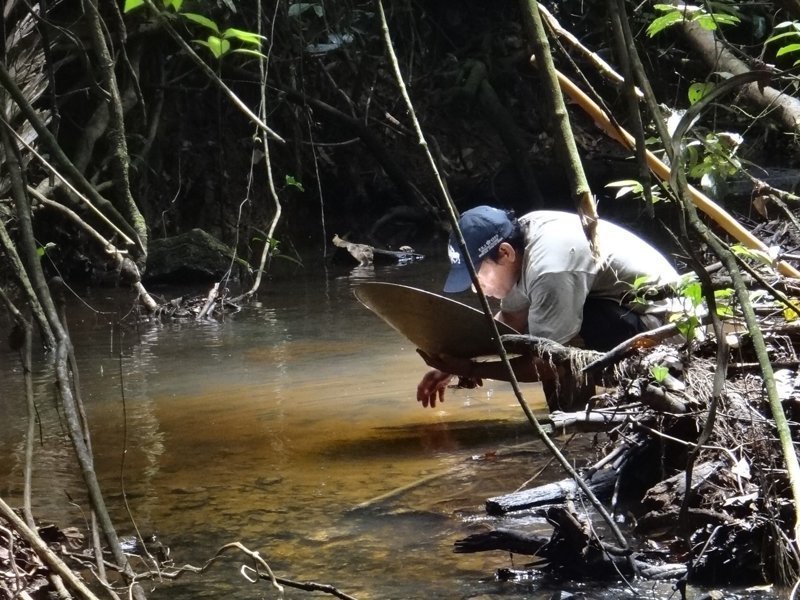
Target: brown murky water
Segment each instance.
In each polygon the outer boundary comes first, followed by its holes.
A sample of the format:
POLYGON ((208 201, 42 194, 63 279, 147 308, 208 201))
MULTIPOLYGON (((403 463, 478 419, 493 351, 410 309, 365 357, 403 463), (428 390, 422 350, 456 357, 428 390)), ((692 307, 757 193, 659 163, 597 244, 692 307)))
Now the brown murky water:
MULTIPOLYGON (((516 447, 534 438, 509 388, 504 383, 454 392, 436 410, 424 409, 413 399, 416 383, 427 368, 406 341, 354 300, 351 286, 367 277, 438 290, 445 266, 431 262, 373 270, 310 269, 266 283, 258 304, 219 323, 177 323, 115 326, 119 316, 127 311, 123 294, 108 293, 71 306, 71 329, 79 358, 82 389, 92 429, 97 467, 121 534, 133 534, 133 520, 141 533, 157 532, 177 563, 203 564, 220 546, 236 540, 261 553, 278 576, 330 584, 358 598, 549 598, 554 590, 538 581, 512 584, 493 581, 494 569, 515 565, 506 553, 453 554, 452 542, 486 526, 483 508, 485 498, 514 490, 549 459, 538 444, 516 447), (131 513, 124 511, 123 490, 131 513)), ((85 523, 81 486, 52 397, 52 377, 46 372, 36 373, 36 394, 45 438, 36 449, 34 479, 35 513, 64 527, 85 523)), ((11 503, 21 502, 24 413, 19 362, 5 348, 0 355, 0 454, 0 494, 11 503)), ((255 588, 238 574, 243 558, 230 556, 204 575, 155 584, 152 598, 248 598, 275 597, 263 583, 255 588)), ((574 585, 592 598, 632 596, 621 587, 588 590, 574 585)), ((527 386, 528 401, 540 412, 544 406, 537 386, 527 386)), ((649 597, 668 597, 669 584, 640 590, 649 597)), ((287 590, 287 598, 311 597, 310 593, 287 590)), ((531 518, 529 527, 548 529, 531 518)), ((553 468, 543 478, 560 477, 553 468)))

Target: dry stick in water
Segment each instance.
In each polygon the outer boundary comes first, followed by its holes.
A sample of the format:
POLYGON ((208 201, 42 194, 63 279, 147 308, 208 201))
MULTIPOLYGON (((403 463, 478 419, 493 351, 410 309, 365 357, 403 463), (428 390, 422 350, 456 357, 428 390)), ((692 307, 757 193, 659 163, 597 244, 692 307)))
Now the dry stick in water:
POLYGON ((382 2, 379 0, 378 5, 384 39, 397 82, 406 103, 418 137, 420 146, 424 149, 437 183, 448 208, 451 223, 463 255, 467 258, 466 262, 473 282, 480 298, 484 313, 493 331, 494 339, 498 340, 497 350, 507 370, 514 393, 523 411, 540 439, 555 456, 566 472, 575 479, 578 486, 605 521, 622 548, 628 548, 625 538, 616 523, 582 478, 558 449, 530 408, 523 396, 505 350, 499 341, 500 337, 487 300, 478 283, 474 266, 466 249, 466 245, 458 225, 455 206, 451 200, 429 150, 404 83, 394 51, 382 2))

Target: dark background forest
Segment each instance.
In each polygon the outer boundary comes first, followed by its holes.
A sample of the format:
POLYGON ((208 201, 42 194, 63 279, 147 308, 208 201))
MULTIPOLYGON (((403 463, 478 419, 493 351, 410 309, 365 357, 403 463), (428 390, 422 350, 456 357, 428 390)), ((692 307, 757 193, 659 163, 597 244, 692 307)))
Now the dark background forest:
MULTIPOLYGON (((254 53, 229 51, 218 57, 200 43, 211 30, 208 26, 180 16, 169 3, 158 12, 143 5, 127 13, 101 2, 99 16, 119 88, 131 209, 125 209, 112 132, 117 125, 103 85, 103 72, 88 8, 77 1, 48 4, 46 15, 30 16, 27 3, 6 1, 6 50, 9 69, 20 77, 29 100, 66 153, 91 184, 115 201, 125 221, 143 220, 135 229, 151 243, 201 227, 255 268, 275 213, 258 129, 164 28, 179 34, 246 105, 256 112, 265 80, 265 123, 283 139, 271 139, 270 163, 282 212, 272 237, 277 254, 312 257, 329 254, 332 235, 389 249, 441 239, 448 229, 443 200, 427 165, 387 60, 374 2, 278 3, 262 6, 261 27, 255 5, 219 0, 180 4, 180 13, 202 14, 220 28, 263 33, 264 77, 254 53)), ((386 6, 390 31, 415 110, 447 187, 459 210, 484 202, 524 212, 537 206, 572 210, 573 201, 561 163, 556 157, 538 71, 532 67, 518 2, 447 1, 392 2, 386 6)), ((715 72, 674 26, 649 37, 645 30, 659 14, 648 2, 629 6, 628 18, 646 71, 666 115, 688 108, 690 85, 715 80, 715 72)), ((736 163, 759 176, 790 172, 796 162, 795 137, 770 113, 755 119, 759 109, 734 100, 732 105, 721 104, 705 114, 698 130, 747 134, 737 147, 736 163)), ((602 216, 636 222, 642 230, 658 228, 642 218, 644 203, 629 196, 615 200, 618 189, 604 187, 610 182, 635 179, 638 171, 630 152, 603 136, 580 110, 570 108, 574 134, 602 216)), ((34 221, 37 242, 66 279, 108 280, 115 267, 103 258, 103 249, 52 208, 39 207, 34 221)), ((769 3, 709 3, 708 9, 737 15, 737 23, 720 27, 730 47, 753 52, 752 61, 791 68, 791 56, 775 57, 779 44, 764 45, 779 23, 791 17, 790 7, 769 3)), ((561 2, 548 5, 559 24, 613 66, 617 64, 606 2, 561 2)), ((623 127, 629 124, 620 86, 610 82, 569 44, 553 41, 555 63, 568 76, 599 96, 623 127)), ((27 184, 77 210, 92 225, 94 217, 23 147, 27 184)), ((752 184, 727 189, 719 177, 714 191, 721 199, 750 198, 752 184)), ((13 207, 2 201, 7 227, 14 232, 13 207)), ((10 121, 21 126, 21 115, 11 104, 10 121)), ((248 44, 231 37, 231 50, 243 50, 248 44)), ((656 205, 668 222, 675 210, 656 205)), ((3 191, 8 195, 11 181, 5 177, 3 191)), ((146 256, 147 245, 131 255, 146 256)))

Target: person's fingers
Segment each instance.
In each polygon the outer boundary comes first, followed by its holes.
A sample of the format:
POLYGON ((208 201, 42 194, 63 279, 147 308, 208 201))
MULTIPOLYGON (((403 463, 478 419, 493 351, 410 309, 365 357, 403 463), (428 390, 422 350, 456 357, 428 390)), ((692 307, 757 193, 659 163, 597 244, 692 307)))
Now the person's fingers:
POLYGON ((427 406, 428 400, 430 393, 430 389, 425 380, 418 385, 417 391, 417 401, 422 403, 424 407, 427 406))

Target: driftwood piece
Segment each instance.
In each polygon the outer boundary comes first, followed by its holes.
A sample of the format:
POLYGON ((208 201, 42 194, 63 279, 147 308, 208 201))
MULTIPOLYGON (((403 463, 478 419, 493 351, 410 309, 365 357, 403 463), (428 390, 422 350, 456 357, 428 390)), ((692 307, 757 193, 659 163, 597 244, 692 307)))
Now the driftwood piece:
POLYGON ((671 579, 686 576, 686 566, 682 564, 662 564, 660 560, 652 561, 643 553, 630 554, 603 542, 594 535, 587 519, 581 515, 569 504, 565 506, 552 507, 548 510, 547 516, 554 529, 551 538, 514 529, 500 528, 491 531, 474 534, 454 543, 454 552, 465 553, 499 550, 537 557, 543 560, 538 566, 561 575, 573 578, 614 579, 619 577, 636 575, 652 579, 671 579))
MULTIPOLYGON (((568 497, 579 495, 580 490, 574 480, 569 479, 547 484, 530 489, 490 498, 485 502, 486 512, 490 515, 500 515, 533 507, 562 502, 568 497)), ((595 472, 585 480, 592 492, 599 497, 608 497, 613 491, 617 473, 612 469, 603 469, 595 472)))
POLYGON ((606 431, 628 420, 632 414, 624 411, 603 409, 591 411, 567 412, 558 411, 552 412, 544 422, 549 421, 553 431, 561 434, 574 431, 587 432, 593 432, 606 431))
MULTIPOLYGON (((686 492, 686 477, 683 471, 658 483, 646 492, 642 500, 643 508, 654 510, 663 510, 670 506, 679 504, 686 492)), ((723 467, 723 463, 718 461, 710 461, 695 466, 692 472, 692 487, 696 488, 723 467)))
POLYGON ((359 262, 359 266, 369 266, 384 259, 383 262, 399 262, 404 263, 422 260, 424 256, 415 252, 410 246, 403 246, 397 251, 388 250, 379 248, 365 244, 353 243, 343 239, 337 235, 334 235, 332 242, 334 246, 343 248, 355 259, 359 262))
POLYGON ((454 542, 454 553, 473 553, 496 550, 500 550, 532 556, 537 555, 549 541, 550 537, 524 532, 516 529, 498 528, 491 531, 474 534, 454 542))

